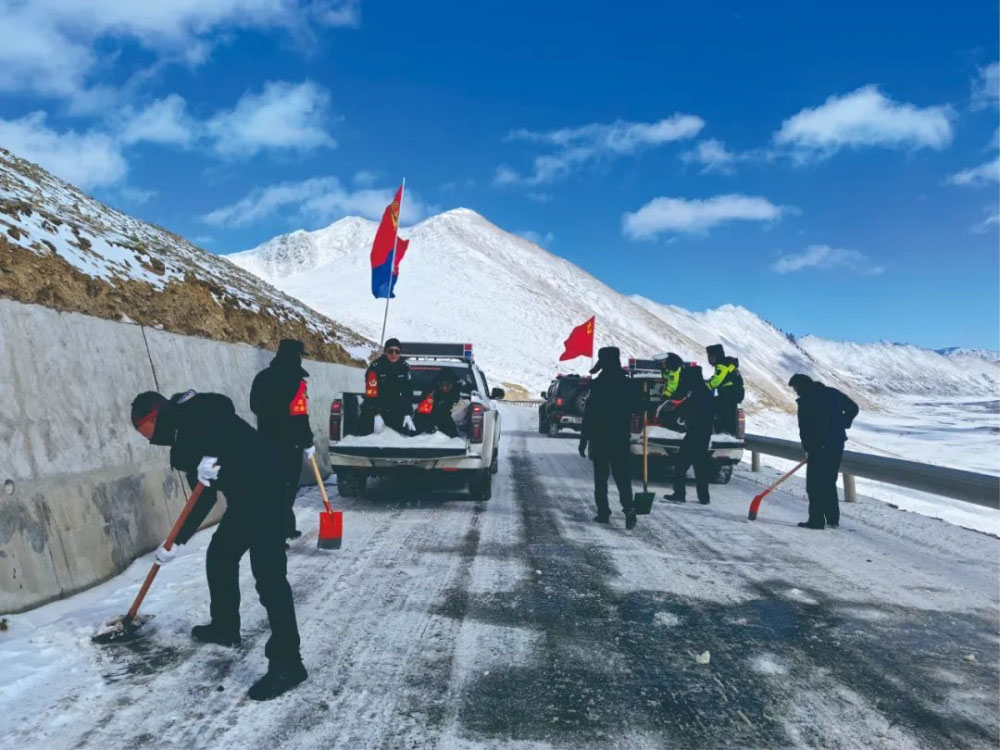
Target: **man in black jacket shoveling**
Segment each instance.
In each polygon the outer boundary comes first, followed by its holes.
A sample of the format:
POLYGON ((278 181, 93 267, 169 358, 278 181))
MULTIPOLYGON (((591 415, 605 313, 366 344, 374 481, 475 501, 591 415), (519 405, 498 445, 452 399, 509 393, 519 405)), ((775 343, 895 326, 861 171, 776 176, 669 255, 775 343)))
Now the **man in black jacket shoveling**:
POLYGON ((706 504, 710 503, 709 486, 711 465, 709 449, 712 435, 714 415, 714 398, 702 379, 700 367, 686 366, 681 369, 678 386, 672 400, 664 401, 660 409, 677 413, 678 421, 683 421, 685 433, 676 457, 674 468, 673 495, 664 496, 669 501, 681 503, 686 501, 686 476, 689 466, 694 468, 699 503, 706 504))
POLYGON ((413 409, 413 390, 410 371, 407 363, 402 357, 402 347, 398 339, 392 338, 385 341, 383 353, 365 371, 365 396, 361 409, 362 422, 374 433, 382 433, 387 426, 400 433, 412 435, 416 430, 412 417, 413 409))
POLYGON ((250 408, 257 418, 257 430, 276 447, 282 465, 283 495, 286 512, 284 516, 284 530, 287 538, 294 539, 302 534, 297 530, 293 506, 300 483, 303 455, 309 460, 315 452, 314 438, 309 422, 307 384, 308 373, 302 367, 302 358, 305 352, 303 342, 292 339, 282 339, 270 365, 258 373, 254 379, 250 395, 250 408))
POLYGON ((592 383, 585 408, 579 445, 579 454, 586 458, 588 442, 594 469, 595 499, 597 514, 593 520, 599 523, 609 523, 610 509, 608 501, 608 478, 613 476, 617 486, 621 505, 626 518, 626 529, 635 528, 637 517, 633 504, 631 481, 631 418, 633 413, 641 408, 637 391, 622 370, 619 348, 605 347, 599 350, 597 363, 590 373, 601 373, 592 383))
POLYGON ((806 485, 809 502, 809 516, 807 521, 798 523, 799 527, 821 530, 827 526, 838 529, 840 517, 836 482, 847 436, 846 432, 859 412, 857 404, 843 393, 799 373, 792 376, 789 384, 797 394, 799 431, 802 447, 807 455, 806 485))
POLYGON ((299 653, 300 644, 292 595, 286 574, 287 565, 284 541, 282 482, 279 459, 273 446, 235 413, 232 401, 221 394, 187 392, 167 399, 157 392, 142 392, 133 401, 131 411, 132 425, 154 445, 170 446, 170 467, 185 473, 192 488, 199 481, 206 487, 170 549, 158 548, 156 558, 161 565, 169 563, 176 555, 177 546, 187 542, 205 519, 217 499, 217 490, 225 493, 227 509, 213 535, 207 551, 206 566, 210 598, 211 623, 193 627, 192 636, 199 641, 233 647, 241 642, 239 604, 239 561, 249 549, 251 565, 261 603, 266 608, 271 634, 264 651, 269 661, 268 672, 249 689, 249 698, 268 701, 304 681, 308 677, 299 653))

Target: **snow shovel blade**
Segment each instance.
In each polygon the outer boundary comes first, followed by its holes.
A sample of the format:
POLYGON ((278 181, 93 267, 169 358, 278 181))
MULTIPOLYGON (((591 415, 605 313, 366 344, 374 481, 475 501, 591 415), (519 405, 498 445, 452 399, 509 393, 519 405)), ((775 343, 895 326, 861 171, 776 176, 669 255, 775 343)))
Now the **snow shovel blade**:
POLYGON ((333 511, 329 512, 323 511, 320 515, 319 533, 317 539, 317 547, 321 549, 341 549, 343 525, 343 513, 340 511, 333 511))
POLYGON ((151 631, 150 623, 153 619, 154 615, 141 615, 131 618, 126 615, 122 615, 106 622, 98 628, 92 637, 92 642, 103 645, 108 644, 128 642, 144 637, 151 631))
POLYGON ((634 507, 637 515, 647 515, 651 513, 652 504, 655 498, 655 493, 645 491, 635 493, 634 498, 634 507))
POLYGON ((748 514, 748 520, 756 520, 759 508, 764 497, 767 492, 756 495, 750 506, 748 514))

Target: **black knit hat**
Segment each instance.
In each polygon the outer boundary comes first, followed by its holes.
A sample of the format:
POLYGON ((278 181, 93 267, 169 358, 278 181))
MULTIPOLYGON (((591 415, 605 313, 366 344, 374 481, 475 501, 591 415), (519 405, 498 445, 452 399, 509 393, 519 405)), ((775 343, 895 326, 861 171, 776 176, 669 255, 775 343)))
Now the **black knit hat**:
POLYGON ((168 400, 160 393, 152 391, 147 391, 137 395, 131 405, 131 419, 133 426, 137 426, 141 421, 161 408, 168 400))
POLYGON ((725 352, 722 344, 714 344, 706 347, 706 353, 708 357, 715 357, 720 359, 725 357, 725 352))
POLYGON ((590 371, 591 375, 601 370, 621 369, 620 354, 619 348, 615 347, 604 347, 598 350, 598 360, 596 364, 590 371))
POLYGON ((671 371, 681 368, 684 363, 680 356, 673 352, 669 352, 665 356, 659 357, 654 361, 658 361, 664 370, 671 371))
POLYGON ((790 379, 788 383, 789 386, 797 390, 806 388, 815 382, 807 375, 800 373, 795 373, 790 379))
POLYGON ((286 338, 280 341, 277 351, 277 356, 295 355, 299 357, 305 356, 305 348, 303 342, 299 340, 286 338))
POLYGON ((390 347, 394 347, 402 349, 400 341, 396 338, 389 338, 384 342, 383 350, 387 349, 390 347))

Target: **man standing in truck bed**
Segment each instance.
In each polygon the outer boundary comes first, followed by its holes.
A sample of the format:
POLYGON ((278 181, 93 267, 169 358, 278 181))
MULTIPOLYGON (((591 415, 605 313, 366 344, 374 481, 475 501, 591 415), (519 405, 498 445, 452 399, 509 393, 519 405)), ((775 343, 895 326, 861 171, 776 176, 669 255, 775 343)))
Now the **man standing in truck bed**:
POLYGON ((735 436, 738 431, 738 406, 746 396, 743 379, 739 369, 739 359, 726 355, 722 344, 714 344, 705 348, 709 363, 714 368, 712 377, 706 383, 709 390, 716 391, 715 422, 719 431, 735 436))
POLYGON ((416 431, 412 416, 413 410, 413 390, 409 366, 402 357, 402 348, 398 339, 390 338, 385 342, 383 354, 368 367, 365 373, 365 397, 361 409, 362 424, 375 433, 382 433, 387 425, 400 433, 413 435, 416 431))

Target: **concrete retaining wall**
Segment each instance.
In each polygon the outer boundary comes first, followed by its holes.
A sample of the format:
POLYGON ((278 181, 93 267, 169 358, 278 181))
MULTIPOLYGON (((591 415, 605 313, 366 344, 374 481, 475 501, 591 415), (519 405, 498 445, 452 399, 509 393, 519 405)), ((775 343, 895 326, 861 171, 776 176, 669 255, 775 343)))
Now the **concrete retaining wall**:
MULTIPOLYGON (((249 391, 253 376, 271 360, 272 353, 249 346, 217 342, 0 299, 0 614, 18 612, 106 580, 161 543, 186 499, 187 488, 179 475, 169 470, 167 449, 150 446, 130 427, 129 408, 134 395, 145 390, 158 390, 167 395, 190 388, 222 393, 232 398, 240 415, 255 424, 249 409, 249 391)), ((362 389, 362 371, 344 366, 308 361, 311 422, 319 444, 325 445, 329 404, 336 392, 362 389)), ((326 450, 316 452, 325 473, 329 469, 326 450)), ((303 481, 311 481, 311 472, 304 472, 303 481)))

